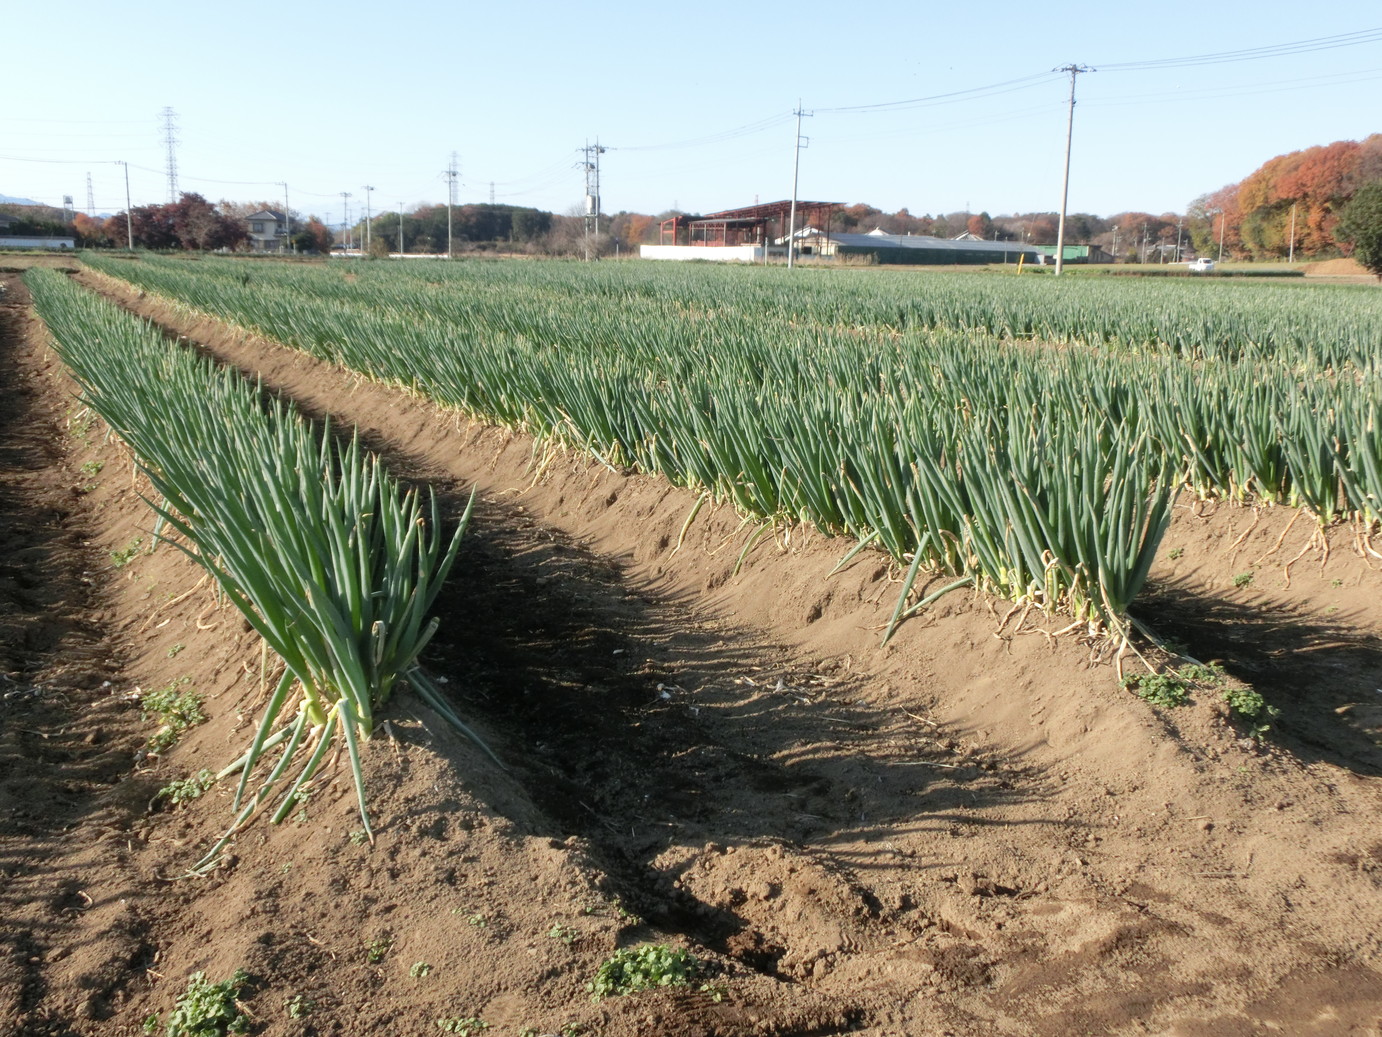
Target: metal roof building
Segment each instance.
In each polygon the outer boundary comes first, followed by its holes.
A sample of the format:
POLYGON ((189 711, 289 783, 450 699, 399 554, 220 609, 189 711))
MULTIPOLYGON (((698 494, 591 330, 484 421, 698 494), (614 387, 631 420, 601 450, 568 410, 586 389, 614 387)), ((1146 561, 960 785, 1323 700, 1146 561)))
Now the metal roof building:
MULTIPOLYGON (((792 203, 789 199, 691 217, 677 217, 661 222, 659 244, 685 244, 699 246, 720 247, 750 244, 762 245, 775 238, 787 236, 792 203)), ((828 227, 832 213, 843 203, 798 200, 795 204, 798 231, 809 222, 828 227)))
POLYGON ((1042 263, 1047 258, 1039 247, 1014 242, 963 240, 916 235, 896 235, 873 232, 866 234, 838 233, 816 241, 816 252, 823 256, 873 255, 877 262, 886 264, 973 265, 1016 263, 1022 257, 1026 263, 1042 263))

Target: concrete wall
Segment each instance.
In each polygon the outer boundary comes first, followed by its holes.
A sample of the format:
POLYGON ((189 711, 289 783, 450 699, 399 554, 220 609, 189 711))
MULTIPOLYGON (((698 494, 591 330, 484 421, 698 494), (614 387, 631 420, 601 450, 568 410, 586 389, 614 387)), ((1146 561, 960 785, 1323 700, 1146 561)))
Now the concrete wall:
POLYGON ((648 245, 640 245, 640 256, 645 259, 726 261, 761 262, 763 257, 761 247, 753 245, 731 246, 648 245))

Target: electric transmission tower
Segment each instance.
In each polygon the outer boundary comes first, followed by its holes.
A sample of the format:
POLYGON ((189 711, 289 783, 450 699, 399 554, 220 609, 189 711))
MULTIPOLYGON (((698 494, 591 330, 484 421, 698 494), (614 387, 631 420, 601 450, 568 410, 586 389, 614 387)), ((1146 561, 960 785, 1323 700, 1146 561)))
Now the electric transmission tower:
POLYGON ((95 214, 95 207, 93 183, 91 174, 89 170, 86 176, 87 190, 87 214, 94 218, 95 214))
POLYGON ((176 133, 176 114, 171 106, 162 109, 162 115, 164 126, 164 142, 166 149, 166 172, 168 184, 168 203, 177 203, 178 197, 176 147, 178 140, 176 133))

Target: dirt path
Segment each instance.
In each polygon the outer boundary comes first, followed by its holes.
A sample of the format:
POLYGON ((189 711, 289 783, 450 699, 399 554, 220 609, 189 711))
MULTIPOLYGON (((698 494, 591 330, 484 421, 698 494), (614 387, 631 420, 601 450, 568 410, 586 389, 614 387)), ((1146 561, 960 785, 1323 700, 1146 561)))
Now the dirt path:
MULTIPOLYGON (((6 902, 26 917, 54 916, 52 929, 4 923, 11 961, 0 975, 0 1025, 16 1019, 34 1033, 132 1033, 148 1012, 166 1010, 192 970, 223 978, 243 966, 257 978, 247 1001, 265 1033, 437 1032, 436 1019, 484 1018, 494 1032, 825 1034, 1376 1033, 1381 1012, 1382 842, 1374 830, 1379 802, 1379 580, 1339 530, 1324 565, 1284 514, 1180 509, 1145 619, 1252 682, 1284 710, 1276 740, 1260 746, 1229 725, 1214 694, 1162 715, 1122 690, 1087 645, 985 601, 952 594, 882 649, 877 642, 895 593, 886 565, 868 557, 829 577, 845 546, 799 532, 763 538, 733 572, 753 530, 725 511, 703 508, 681 536, 696 495, 580 462, 534 445, 145 299, 129 302, 291 395, 310 411, 358 424, 403 472, 441 487, 452 515, 472 485, 482 502, 447 596, 433 665, 509 766, 503 773, 405 698, 368 757, 381 840, 358 846, 347 779, 316 789, 302 819, 242 836, 232 864, 205 881, 165 882, 216 835, 228 812, 221 792, 176 811, 143 809, 161 783, 229 760, 245 740, 259 685, 257 645, 172 552, 139 555, 95 581, 109 601, 94 632, 123 666, 76 706, 115 714, 116 762, 41 833, 2 817, 7 873, 32 876, 6 902), (591 1003, 583 986, 615 946, 654 940, 688 945, 718 970, 711 992, 661 993, 591 1003), (183 678, 204 694, 211 719, 168 754, 135 765, 137 711, 122 696, 183 678)), ((74 510, 99 556, 120 550, 150 524, 118 446, 58 434, 64 402, 54 368, 10 321, 7 366, 47 418, 0 428, 0 450, 38 426, 45 479, 69 496, 80 465, 107 459, 74 510)), ((40 780, 68 784, 73 766, 30 741, 14 743, 40 780)))

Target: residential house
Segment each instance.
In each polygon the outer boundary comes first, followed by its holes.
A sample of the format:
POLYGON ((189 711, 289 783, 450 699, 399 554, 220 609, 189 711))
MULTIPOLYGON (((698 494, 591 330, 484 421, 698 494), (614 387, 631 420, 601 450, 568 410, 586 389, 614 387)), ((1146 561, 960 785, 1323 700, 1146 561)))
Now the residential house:
POLYGON ((257 252, 280 252, 289 250, 288 235, 288 220, 283 212, 265 209, 249 215, 246 220, 251 250, 257 252))

